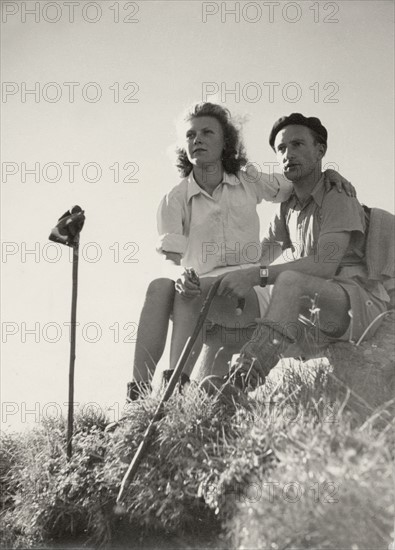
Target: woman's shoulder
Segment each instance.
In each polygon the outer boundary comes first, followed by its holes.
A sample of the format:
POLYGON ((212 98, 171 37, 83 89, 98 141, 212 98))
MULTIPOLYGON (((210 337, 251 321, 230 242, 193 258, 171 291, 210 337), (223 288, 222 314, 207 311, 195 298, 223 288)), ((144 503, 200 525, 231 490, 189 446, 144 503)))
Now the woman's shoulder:
POLYGON ((185 200, 187 196, 188 186, 188 177, 184 177, 186 178, 183 178, 173 187, 166 193, 164 199, 166 198, 168 202, 169 201, 175 200, 181 201, 185 200))

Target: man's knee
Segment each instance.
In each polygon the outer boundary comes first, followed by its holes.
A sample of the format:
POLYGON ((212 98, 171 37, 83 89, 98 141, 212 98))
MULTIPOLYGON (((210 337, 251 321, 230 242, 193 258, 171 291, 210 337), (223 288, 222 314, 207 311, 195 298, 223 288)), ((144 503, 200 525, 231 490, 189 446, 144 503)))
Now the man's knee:
POLYGON ((303 274, 298 272, 289 270, 280 273, 276 279, 274 286, 274 293, 284 292, 285 291, 289 292, 290 288, 295 295, 303 291, 305 284, 305 278, 303 274))

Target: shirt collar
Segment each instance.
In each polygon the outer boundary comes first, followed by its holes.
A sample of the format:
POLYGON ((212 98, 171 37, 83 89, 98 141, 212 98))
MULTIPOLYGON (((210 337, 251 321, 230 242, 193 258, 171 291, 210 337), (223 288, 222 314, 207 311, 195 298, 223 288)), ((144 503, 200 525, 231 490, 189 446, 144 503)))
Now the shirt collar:
POLYGON ((319 207, 321 207, 325 195, 324 174, 322 174, 320 179, 315 186, 311 194, 311 195, 319 207))
MULTIPOLYGON (((194 196, 202 193, 206 194, 204 190, 198 185, 193 175, 193 171, 192 170, 187 179, 188 184, 187 187, 187 203, 194 196)), ((238 177, 234 174, 230 174, 224 171, 222 182, 219 184, 228 184, 234 186, 239 185, 240 181, 238 177)))
POLYGON ((293 207, 297 204, 299 204, 303 207, 305 206, 313 199, 319 207, 321 207, 325 195, 324 174, 322 174, 320 179, 316 184, 311 193, 310 196, 302 206, 299 201, 293 188, 289 201, 290 206, 293 207))

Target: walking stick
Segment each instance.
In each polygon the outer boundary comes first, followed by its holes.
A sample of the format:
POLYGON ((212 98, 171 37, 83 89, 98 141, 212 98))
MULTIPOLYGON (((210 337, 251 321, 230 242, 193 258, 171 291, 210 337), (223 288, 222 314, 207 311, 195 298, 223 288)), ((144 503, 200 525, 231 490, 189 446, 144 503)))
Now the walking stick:
POLYGON ((67 460, 70 461, 72 454, 73 421, 74 407, 74 382, 76 339, 76 317, 77 305, 78 283, 78 272, 79 250, 79 235, 77 235, 73 245, 72 279, 72 294, 71 317, 70 346, 69 373, 68 402, 67 442, 67 460))
POLYGON ((72 454, 73 421, 74 403, 74 383, 76 336, 76 321, 78 282, 79 239, 80 233, 84 224, 85 219, 84 212, 77 204, 59 218, 57 225, 53 228, 49 237, 50 240, 72 247, 73 251, 72 270, 72 294, 71 317, 70 346, 69 375, 68 398, 68 411, 67 434, 66 452, 68 461, 70 461, 72 454))
POLYGON ((163 395, 145 432, 142 440, 122 480, 119 492, 116 501, 115 513, 123 513, 122 501, 126 490, 137 471, 139 465, 149 445, 151 437, 154 431, 156 422, 163 416, 163 405, 171 396, 186 363, 192 351, 194 345, 209 311, 212 302, 222 278, 218 278, 211 286, 200 311, 194 331, 187 341, 163 395))

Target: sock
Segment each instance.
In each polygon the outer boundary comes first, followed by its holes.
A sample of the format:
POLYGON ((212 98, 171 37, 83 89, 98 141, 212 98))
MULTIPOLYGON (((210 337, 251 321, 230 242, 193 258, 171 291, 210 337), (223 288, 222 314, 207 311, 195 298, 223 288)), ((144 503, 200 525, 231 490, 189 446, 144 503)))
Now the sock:
POLYGON ((240 389, 245 389, 248 387, 254 388, 264 383, 266 377, 270 371, 277 363, 281 356, 290 344, 295 342, 295 338, 290 334, 285 325, 265 319, 258 322, 259 323, 253 334, 252 338, 242 347, 239 359, 236 364, 232 368, 228 376, 240 389))

